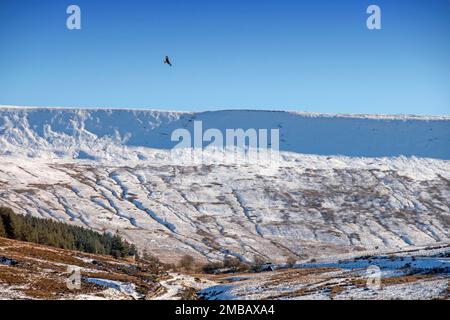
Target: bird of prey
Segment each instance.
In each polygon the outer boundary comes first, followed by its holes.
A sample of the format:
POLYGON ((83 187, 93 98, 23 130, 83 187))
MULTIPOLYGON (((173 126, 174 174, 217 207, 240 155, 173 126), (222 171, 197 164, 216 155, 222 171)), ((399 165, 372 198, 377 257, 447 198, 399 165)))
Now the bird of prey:
POLYGON ((164 63, 164 64, 168 64, 171 68, 172 66, 172 65, 168 56, 165 56, 164 63))

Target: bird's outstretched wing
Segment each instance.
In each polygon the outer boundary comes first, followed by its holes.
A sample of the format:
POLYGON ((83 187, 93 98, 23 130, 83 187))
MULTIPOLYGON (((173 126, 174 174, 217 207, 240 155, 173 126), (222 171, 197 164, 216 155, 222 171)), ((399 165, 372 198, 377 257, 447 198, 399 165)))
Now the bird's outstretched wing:
POLYGON ((172 67, 172 65, 168 56, 166 56, 164 62, 166 64, 167 64, 172 67))

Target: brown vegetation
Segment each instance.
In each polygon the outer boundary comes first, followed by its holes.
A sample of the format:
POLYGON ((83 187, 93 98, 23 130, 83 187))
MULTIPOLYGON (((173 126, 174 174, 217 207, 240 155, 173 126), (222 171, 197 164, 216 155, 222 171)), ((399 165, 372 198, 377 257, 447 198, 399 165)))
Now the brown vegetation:
POLYGON ((115 259, 111 256, 90 254, 8 239, 0 238, 0 256, 14 262, 14 264, 0 264, 0 287, 10 288, 25 298, 32 299, 52 299, 73 298, 80 294, 100 295, 107 288, 88 282, 86 278, 97 278, 134 283, 138 291, 144 295, 150 294, 158 289, 159 285, 157 279, 164 275, 163 266, 155 261, 149 262, 142 260, 134 262, 123 259, 115 259), (75 266, 85 268, 81 270, 82 281, 80 290, 71 290, 67 287, 66 282, 68 275, 67 266, 75 266))

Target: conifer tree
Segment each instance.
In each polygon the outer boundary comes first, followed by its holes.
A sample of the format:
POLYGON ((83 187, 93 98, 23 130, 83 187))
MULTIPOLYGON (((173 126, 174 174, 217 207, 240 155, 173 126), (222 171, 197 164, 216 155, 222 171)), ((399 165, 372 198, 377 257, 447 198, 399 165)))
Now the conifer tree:
POLYGON ((24 216, 15 214, 10 208, 0 208, 0 237, 6 237, 12 239, 47 245, 65 249, 84 251, 89 253, 106 254, 119 258, 136 255, 137 251, 135 246, 123 240, 119 234, 112 235, 108 233, 101 234, 97 232, 77 226, 70 225, 60 222, 48 219, 41 219, 28 215, 24 216))

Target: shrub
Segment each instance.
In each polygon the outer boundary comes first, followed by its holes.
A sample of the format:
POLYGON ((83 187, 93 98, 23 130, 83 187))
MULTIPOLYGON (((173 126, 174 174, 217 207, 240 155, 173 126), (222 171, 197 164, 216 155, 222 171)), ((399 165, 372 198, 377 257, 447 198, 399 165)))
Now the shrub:
POLYGON ((254 260, 250 268, 252 271, 256 271, 255 272, 260 270, 262 265, 264 265, 265 262, 262 257, 258 256, 256 256, 255 255, 254 260))
POLYGON ((185 268, 183 269, 190 271, 192 267, 194 262, 194 258, 192 256, 188 255, 185 255, 181 258, 180 263, 180 267, 185 268))
POLYGON ((4 226, 3 221, 4 220, 0 219, 0 237, 6 237, 6 231, 4 226))
POLYGON ((202 270, 204 273, 211 274, 215 273, 218 270, 223 268, 223 263, 217 262, 210 262, 202 267, 202 270))
POLYGON ((228 256, 224 258, 223 265, 226 268, 238 269, 239 268, 241 263, 239 259, 235 257, 230 257, 228 256))
POLYGON ((145 250, 144 249, 142 256, 140 259, 141 260, 148 263, 155 264, 159 264, 161 263, 159 259, 151 254, 150 254, 145 250))
POLYGON ((287 266, 291 268, 294 267, 297 261, 294 257, 289 257, 286 261, 287 266))

